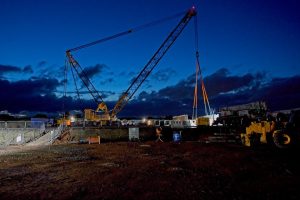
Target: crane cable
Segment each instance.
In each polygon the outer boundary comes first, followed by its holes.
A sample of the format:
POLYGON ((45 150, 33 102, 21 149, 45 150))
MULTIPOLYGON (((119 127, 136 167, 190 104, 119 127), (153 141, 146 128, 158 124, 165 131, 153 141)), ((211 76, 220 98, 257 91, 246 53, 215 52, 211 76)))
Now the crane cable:
POLYGON ((62 104, 63 118, 63 124, 65 123, 66 113, 65 102, 66 104, 65 100, 66 102, 67 86, 67 78, 68 66, 68 62, 69 61, 65 60, 64 76, 64 91, 62 100, 62 104))
POLYGON ((197 96, 198 92, 198 72, 199 74, 198 70, 199 68, 197 64, 196 67, 196 78, 195 82, 194 95, 193 110, 192 119, 196 119, 197 117, 198 107, 197 109, 198 101, 198 96, 197 98, 198 94, 197 96))
POLYGON ((200 66, 199 66, 197 61, 199 56, 198 47, 198 31, 197 20, 197 16, 195 16, 194 21, 195 39, 195 43, 196 61, 196 65, 195 80, 194 95, 193 108, 192 119, 196 119, 197 118, 198 108, 198 78, 199 70, 200 66))
POLYGON ((65 110, 65 101, 67 93, 71 93, 67 91, 67 85, 68 79, 67 81, 68 75, 68 68, 70 68, 73 80, 75 85, 77 97, 79 101, 79 103, 83 104, 83 102, 81 98, 80 92, 78 88, 76 79, 74 73, 73 69, 70 65, 70 64, 67 60, 66 58, 65 62, 65 66, 64 79, 64 86, 63 97, 64 95, 63 102, 63 110, 65 110))
POLYGON ((81 97, 80 99, 80 93, 78 88, 76 79, 75 78, 74 72, 72 66, 71 68, 71 72, 75 86, 77 96, 80 101, 81 97))
POLYGON ((195 119, 197 118, 198 106, 198 73, 200 77, 200 79, 202 92, 203 100, 204 104, 205 114, 208 115, 212 113, 211 110, 207 93, 205 87, 201 69, 200 65, 199 56, 199 45, 198 32, 198 28, 197 15, 194 19, 195 31, 195 43, 196 61, 196 77, 194 94, 193 111, 193 119, 195 119))
POLYGON ((180 16, 186 12, 181 12, 176 14, 162 19, 156 20, 152 22, 141 25, 135 27, 119 33, 115 34, 111 36, 106 37, 92 42, 67 50, 67 51, 72 52, 85 48, 110 40, 123 36, 129 34, 133 32, 137 32, 152 26, 163 23, 163 22, 176 18, 180 16))
MULTIPOLYGON (((177 18, 186 12, 181 12, 174 15, 148 23, 138 26, 135 27, 119 33, 91 42, 74 48, 69 49, 66 51, 68 56, 68 51, 70 56, 71 55, 70 52, 78 51, 79 50, 85 48, 110 40, 126 35, 133 32, 137 32, 152 26, 154 26, 158 24, 160 24, 166 21, 177 18)), ((65 67, 65 80, 64 91, 64 95, 66 98, 67 90, 66 86, 67 78, 67 72, 66 72, 68 67, 67 64, 68 63, 66 60, 65 67)), ((74 79, 77 95, 80 100, 80 93, 77 86, 76 81, 74 77, 73 71, 71 65, 70 67, 72 71, 73 81, 74 79)), ((63 102, 63 107, 65 106, 63 102)), ((83 73, 85 73, 83 69, 83 73)))

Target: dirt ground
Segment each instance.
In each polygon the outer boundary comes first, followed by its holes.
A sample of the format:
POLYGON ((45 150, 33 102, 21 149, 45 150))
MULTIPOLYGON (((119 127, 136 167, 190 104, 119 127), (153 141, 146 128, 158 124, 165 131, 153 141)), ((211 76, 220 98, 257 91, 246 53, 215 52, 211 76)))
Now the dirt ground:
POLYGON ((151 141, 142 143, 134 142, 121 142, 97 144, 69 144, 20 149, 0 155, 0 199, 205 199, 300 199, 300 173, 299 154, 294 150, 276 150, 270 147, 248 148, 235 144, 209 144, 198 142, 181 142, 180 144, 171 142, 157 143, 151 141))

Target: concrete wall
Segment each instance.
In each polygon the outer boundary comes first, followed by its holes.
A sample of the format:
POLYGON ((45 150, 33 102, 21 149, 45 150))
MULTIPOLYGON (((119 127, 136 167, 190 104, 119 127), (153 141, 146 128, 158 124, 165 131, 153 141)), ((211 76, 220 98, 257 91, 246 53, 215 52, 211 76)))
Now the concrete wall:
MULTIPOLYGON (((127 126, 122 128, 71 128, 70 132, 72 139, 74 142, 87 139, 90 136, 101 136, 101 142, 112 141, 129 141, 129 130, 127 126)), ((165 141, 172 141, 174 132, 181 132, 183 140, 197 140, 200 134, 207 133, 212 130, 208 130, 208 127, 196 128, 182 129, 178 129, 167 127, 162 129, 162 139, 165 141)), ((155 141, 157 137, 156 134, 156 127, 139 127, 139 137, 141 141, 151 140, 155 141)))
MULTIPOLYGON (((124 127, 125 128, 72 128, 70 131, 72 138, 73 136, 73 141, 78 141, 83 139, 87 139, 90 136, 100 136, 101 138, 101 142, 110 141, 128 141, 129 139, 129 129, 124 127)), ((155 138, 155 128, 139 128, 139 134, 140 140, 144 140, 153 139, 155 138)))

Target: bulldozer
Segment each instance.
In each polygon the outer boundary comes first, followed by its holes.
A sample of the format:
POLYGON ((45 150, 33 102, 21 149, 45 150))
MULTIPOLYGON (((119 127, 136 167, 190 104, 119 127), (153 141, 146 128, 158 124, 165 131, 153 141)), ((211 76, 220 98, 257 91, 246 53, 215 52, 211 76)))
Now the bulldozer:
POLYGON ((245 129, 245 133, 240 133, 242 145, 250 147, 255 146, 261 144, 271 144, 279 148, 286 148, 290 147, 295 146, 300 143, 300 110, 296 110, 291 112, 289 119, 286 121, 281 118, 277 116, 276 119, 269 120, 257 122, 253 122, 245 129))

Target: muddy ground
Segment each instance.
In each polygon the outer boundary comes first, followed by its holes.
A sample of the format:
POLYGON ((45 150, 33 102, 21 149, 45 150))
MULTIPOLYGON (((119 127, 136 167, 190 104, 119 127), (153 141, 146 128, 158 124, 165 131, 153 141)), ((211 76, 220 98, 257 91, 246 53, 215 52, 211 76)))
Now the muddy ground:
POLYGON ((68 144, 39 147, 28 149, 23 149, 0 155, 0 199, 205 199, 300 199, 300 173, 299 154, 294 150, 278 150, 264 146, 253 149, 234 144, 219 143, 215 144, 208 144, 200 142, 183 142, 179 144, 170 142, 158 143, 149 141, 144 143, 134 142, 120 142, 96 144, 68 144))

